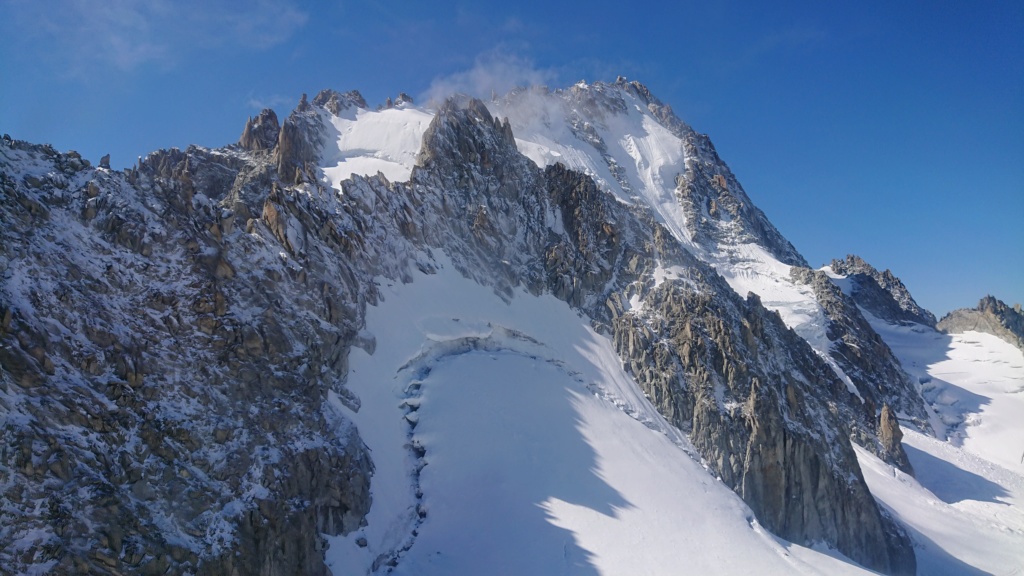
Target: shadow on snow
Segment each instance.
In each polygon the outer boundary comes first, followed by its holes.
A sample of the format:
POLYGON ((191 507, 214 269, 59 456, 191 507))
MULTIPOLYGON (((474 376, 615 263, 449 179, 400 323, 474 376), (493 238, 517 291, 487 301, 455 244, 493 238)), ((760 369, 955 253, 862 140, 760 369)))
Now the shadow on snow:
POLYGON ((945 503, 952 504, 965 500, 972 500, 1004 504, 999 498, 1009 496, 1008 492, 1001 486, 979 475, 960 468, 953 464, 907 444, 903 445, 913 467, 917 481, 945 503))
POLYGON ((580 385, 560 367, 543 359, 508 350, 479 350, 438 359, 422 382, 423 393, 414 437, 424 446, 426 463, 420 478, 427 514, 411 554, 422 559, 416 566, 405 564, 411 571, 438 570, 453 573, 482 570, 494 574, 599 574, 593 554, 581 546, 573 531, 557 526, 550 505, 561 501, 613 518, 618 510, 632 505, 598 475, 597 454, 581 432, 579 415, 571 400, 580 385))

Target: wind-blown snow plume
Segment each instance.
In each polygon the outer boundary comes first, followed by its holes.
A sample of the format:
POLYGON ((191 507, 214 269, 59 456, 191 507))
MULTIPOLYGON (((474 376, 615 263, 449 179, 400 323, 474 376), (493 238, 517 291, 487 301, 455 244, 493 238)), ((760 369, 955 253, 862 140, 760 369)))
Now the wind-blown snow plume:
POLYGON ((488 101, 494 96, 501 96, 518 87, 550 85, 558 76, 553 70, 536 68, 529 59, 504 51, 493 51, 477 57, 471 69, 435 78, 421 98, 423 102, 439 104, 453 94, 464 94, 488 101))

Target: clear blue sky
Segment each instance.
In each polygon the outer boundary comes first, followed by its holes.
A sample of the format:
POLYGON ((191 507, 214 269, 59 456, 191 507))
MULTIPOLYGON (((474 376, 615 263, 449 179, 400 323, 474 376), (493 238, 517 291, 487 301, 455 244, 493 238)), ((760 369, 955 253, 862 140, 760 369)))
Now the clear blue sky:
POLYGON ((684 120, 711 137, 752 198, 815 267, 852 252, 901 276, 919 301, 939 315, 990 293, 1010 303, 1024 302, 1024 2, 676 2, 632 8, 621 2, 486 2, 254 0, 246 3, 216 0, 0 1, 0 133, 81 153, 94 162, 109 151, 114 168, 130 167, 138 156, 163 147, 218 146, 237 140, 246 118, 265 106, 287 115, 303 92, 313 94, 323 87, 360 90, 371 104, 402 91, 421 97, 441 87, 499 91, 526 80, 563 87, 578 80, 613 80, 618 74, 643 81, 684 120))

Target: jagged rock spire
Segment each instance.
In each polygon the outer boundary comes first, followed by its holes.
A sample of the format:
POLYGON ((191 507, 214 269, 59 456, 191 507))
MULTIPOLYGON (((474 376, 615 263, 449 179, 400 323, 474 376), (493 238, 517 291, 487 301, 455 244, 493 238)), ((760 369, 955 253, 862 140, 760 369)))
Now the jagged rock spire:
POLYGON ((239 141, 239 145, 246 150, 256 151, 271 150, 276 145, 280 129, 280 125, 276 113, 270 108, 262 110, 255 118, 249 117, 239 141))

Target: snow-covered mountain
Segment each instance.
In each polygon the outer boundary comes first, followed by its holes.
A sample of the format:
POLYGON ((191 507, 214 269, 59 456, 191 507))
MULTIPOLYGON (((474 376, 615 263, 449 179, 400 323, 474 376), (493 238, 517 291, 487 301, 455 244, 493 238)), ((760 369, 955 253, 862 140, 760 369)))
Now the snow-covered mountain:
POLYGON ((0 564, 13 573, 654 574, 692 572, 953 574, 1008 571, 1024 563, 1023 475, 1008 456, 1024 375, 1020 350, 943 336, 898 279, 852 256, 815 271, 758 210, 705 136, 692 130, 641 84, 620 78, 616 82, 518 90, 489 102, 456 95, 435 108, 419 107, 405 94, 373 110, 357 92, 323 91, 280 121, 270 109, 248 120, 237 145, 157 151, 124 173, 90 165, 80 156, 5 138, 0 146, 0 362, 3 451, 0 461, 0 564), (969 377, 945 371, 946 353, 953 364, 978 361, 969 377), (935 528, 948 517, 956 532, 935 528))
POLYGON ((975 331, 994 335, 1024 350, 1024 314, 1019 303, 1012 307, 1001 301, 991 296, 986 296, 980 300, 979 304, 973 309, 961 309, 955 310, 944 316, 936 325, 940 331, 953 334, 975 331))

